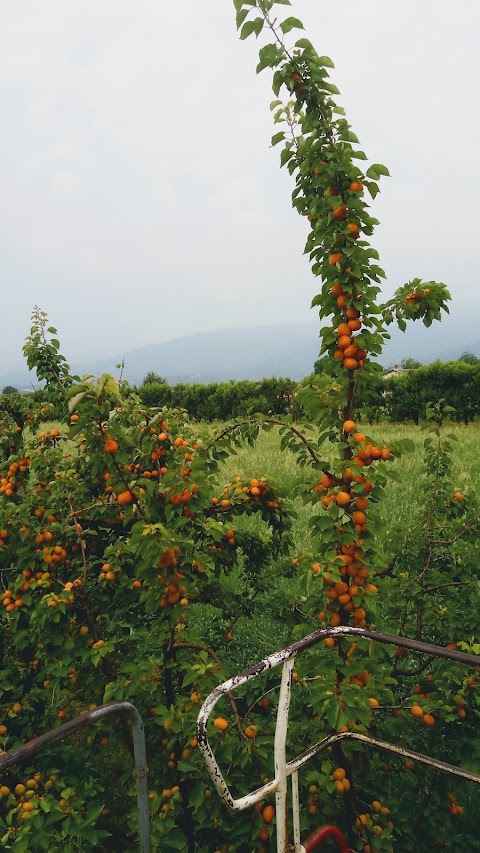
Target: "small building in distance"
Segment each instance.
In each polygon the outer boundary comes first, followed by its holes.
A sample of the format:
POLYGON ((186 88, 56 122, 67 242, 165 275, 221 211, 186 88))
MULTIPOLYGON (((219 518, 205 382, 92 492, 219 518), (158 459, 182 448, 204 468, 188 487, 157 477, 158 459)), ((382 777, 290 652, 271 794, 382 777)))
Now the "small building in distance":
POLYGON ((397 377, 404 374, 410 372, 410 368, 403 368, 398 364, 386 369, 383 374, 383 379, 389 379, 393 377, 397 377))

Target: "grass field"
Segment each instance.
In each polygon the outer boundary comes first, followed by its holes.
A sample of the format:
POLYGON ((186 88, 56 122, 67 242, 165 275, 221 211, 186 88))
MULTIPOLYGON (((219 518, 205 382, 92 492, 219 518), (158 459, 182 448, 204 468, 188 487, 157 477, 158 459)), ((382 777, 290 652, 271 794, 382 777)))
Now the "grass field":
MULTIPOLYGON (((403 438, 410 438, 415 444, 415 451, 404 455, 393 463, 402 479, 401 484, 391 480, 388 485, 385 498, 376 511, 384 521, 382 546, 386 557, 390 554, 389 542, 396 533, 407 528, 420 506, 419 482, 423 471, 423 446, 425 434, 420 427, 383 424, 364 429, 368 435, 386 446, 403 438)), ((237 475, 252 477, 265 476, 289 495, 303 472, 297 468, 295 455, 288 450, 280 450, 278 432, 272 431, 260 435, 254 447, 242 448, 223 465, 219 482, 229 481, 237 475)), ((454 468, 457 472, 456 486, 464 492, 474 491, 480 476, 480 425, 445 427, 445 434, 453 434, 457 439, 454 468)), ((293 529, 295 547, 301 552, 307 549, 310 541, 308 520, 312 510, 310 505, 304 506, 300 499, 293 499, 293 505, 298 514, 293 529)), ((252 518, 240 521, 242 525, 257 525, 257 520, 252 518)))
MULTIPOLYGON (((264 476, 289 497, 287 502, 294 508, 298 516, 293 523, 294 548, 300 553, 309 549, 311 542, 308 520, 313 511, 311 505, 304 505, 300 498, 291 498, 296 483, 303 481, 304 471, 297 467, 295 455, 289 450, 281 450, 278 431, 274 429, 269 432, 261 432, 253 447, 247 445, 239 449, 219 468, 218 483, 220 488, 236 476, 249 478, 264 476)), ((403 482, 389 481, 384 500, 377 506, 376 513, 383 523, 381 527, 383 539, 378 544, 383 550, 387 559, 391 553, 390 542, 395 535, 410 526, 413 517, 420 507, 422 499, 419 488, 423 472, 423 446, 426 433, 414 425, 381 424, 370 427, 362 427, 369 437, 384 446, 389 446, 394 442, 404 438, 410 438, 415 444, 415 451, 404 455, 392 463, 403 482)), ((480 479, 480 423, 467 426, 453 424, 444 428, 445 435, 454 435, 457 441, 453 466, 457 473, 455 486, 467 494, 475 490, 480 479)), ((256 530, 262 523, 256 516, 239 518, 238 524, 241 528, 256 530)), ((221 431, 225 424, 209 424, 208 432, 214 435, 221 431)), ((56 425, 63 431, 68 429, 67 425, 52 421, 43 426, 47 430, 56 425)), ((328 447, 325 452, 325 458, 333 457, 334 448, 329 455, 328 447)))

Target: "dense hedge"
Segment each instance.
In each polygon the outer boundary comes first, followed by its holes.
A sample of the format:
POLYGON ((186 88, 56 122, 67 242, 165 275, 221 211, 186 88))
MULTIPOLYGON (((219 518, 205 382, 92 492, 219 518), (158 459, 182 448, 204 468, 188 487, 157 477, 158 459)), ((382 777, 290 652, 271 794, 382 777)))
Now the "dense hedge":
POLYGON ((429 401, 442 399, 456 410, 451 419, 467 424, 480 414, 480 366, 459 361, 446 363, 438 362, 386 380, 384 395, 384 413, 389 420, 396 422, 411 420, 417 423, 425 416, 425 407, 429 401))
MULTIPOLYGON (((480 415, 480 365, 457 361, 444 363, 438 362, 384 380, 379 373, 374 386, 372 380, 367 394, 360 386, 359 399, 361 404, 360 419, 371 422, 382 420, 401 423, 410 420, 417 423, 425 417, 426 403, 443 398, 447 404, 455 409, 452 420, 467 424, 480 415)), ((146 406, 157 407, 168 406, 186 410, 191 418, 199 420, 227 420, 245 415, 250 411, 268 414, 301 416, 296 393, 301 384, 317 384, 320 396, 323 384, 330 385, 330 378, 321 374, 308 377, 300 383, 287 378, 269 378, 257 382, 248 380, 201 384, 182 383, 172 386, 165 383, 147 383, 131 390, 137 392, 146 406)), ((43 388, 20 396, 31 397, 32 405, 36 402, 50 403, 46 418, 64 420, 65 413, 43 388)), ((3 396, 2 408, 15 409, 17 394, 3 396)))
POLYGON ((247 380, 205 384, 179 384, 172 386, 165 384, 147 383, 136 390, 145 404, 152 407, 171 406, 185 409, 193 419, 225 420, 247 414, 249 410, 266 414, 271 413, 281 415, 288 414, 291 410, 297 383, 287 378, 270 378, 256 382, 247 380))

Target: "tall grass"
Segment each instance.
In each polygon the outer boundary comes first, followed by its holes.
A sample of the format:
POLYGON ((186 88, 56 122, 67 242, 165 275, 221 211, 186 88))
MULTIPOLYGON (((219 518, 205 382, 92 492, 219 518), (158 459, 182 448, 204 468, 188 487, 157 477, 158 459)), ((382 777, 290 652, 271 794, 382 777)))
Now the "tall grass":
MULTIPOLYGON (((415 450, 390 463, 401 478, 401 482, 389 481, 384 499, 376 508, 376 515, 382 522, 382 532, 379 547, 387 560, 391 552, 391 544, 401 532, 407 529, 420 508, 421 496, 419 486, 424 473, 423 462, 423 444, 425 435, 419 426, 382 424, 366 429, 367 434, 385 447, 403 438, 410 438, 415 443, 415 450)), ((237 475, 248 478, 263 476, 280 488, 289 497, 287 502, 298 514, 293 525, 293 535, 295 550, 299 553, 310 550, 312 545, 308 521, 314 509, 310 505, 304 506, 300 498, 292 498, 294 486, 301 479, 303 471, 297 467, 295 454, 288 450, 281 450, 278 432, 273 430, 261 434, 253 447, 247 446, 240 449, 222 465, 219 476, 219 484, 230 481, 237 475)), ((480 476, 480 425, 453 425, 445 427, 445 433, 454 434, 457 440, 455 458, 457 476, 456 487, 467 493, 475 489, 480 476)), ((239 521, 240 526, 258 530, 259 522, 255 517, 239 521)))

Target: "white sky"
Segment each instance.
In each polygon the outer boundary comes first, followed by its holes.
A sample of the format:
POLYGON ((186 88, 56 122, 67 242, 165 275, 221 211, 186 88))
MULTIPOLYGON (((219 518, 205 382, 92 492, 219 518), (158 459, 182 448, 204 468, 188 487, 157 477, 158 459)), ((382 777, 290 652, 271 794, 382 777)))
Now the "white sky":
MULTIPOLYGON (((40 304, 59 331, 63 350, 70 359, 83 361, 197 331, 311 319, 309 304, 318 287, 302 254, 307 225, 290 207, 291 178, 278 166, 279 150, 268 148, 272 133, 270 71, 254 74, 260 40, 238 41, 232 0, 27 0, 0 0, 0 266, 1 298, 0 374, 18 366, 33 304, 40 304)), ((319 52, 333 58, 332 80, 341 88, 340 101, 371 162, 385 162, 391 173, 372 209, 382 223, 374 239, 388 277, 387 292, 415 275, 446 281, 458 306, 467 303, 472 317, 480 307, 476 285, 479 176, 478 42, 480 5, 476 0, 405 0, 394 4, 379 0, 294 0, 292 8, 278 6, 281 16, 298 15, 319 52)), ((465 338, 476 338, 474 320, 465 338)))

